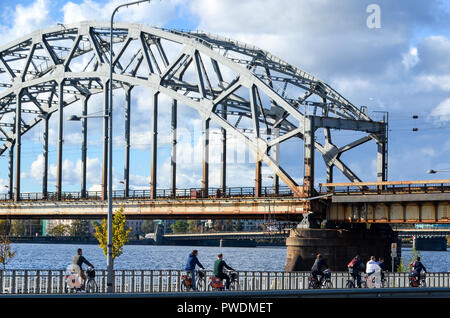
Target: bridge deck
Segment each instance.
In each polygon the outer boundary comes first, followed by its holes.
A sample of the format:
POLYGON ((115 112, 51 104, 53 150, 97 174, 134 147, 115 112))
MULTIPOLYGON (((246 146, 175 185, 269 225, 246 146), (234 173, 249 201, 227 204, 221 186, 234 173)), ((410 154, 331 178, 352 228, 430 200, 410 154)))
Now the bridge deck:
MULTIPOLYGON (((202 189, 198 188, 179 189, 175 192, 163 189, 158 189, 156 199, 151 199, 150 190, 131 191, 127 197, 123 191, 113 191, 113 209, 123 206, 125 215, 130 219, 167 219, 186 218, 209 219, 226 218, 259 219, 269 217, 280 219, 299 219, 309 208, 309 200, 321 199, 328 202, 327 219, 332 221, 347 222, 428 223, 449 223, 450 180, 429 180, 427 181, 412 181, 320 184, 318 195, 312 198, 297 198, 288 187, 264 187, 257 197, 254 187, 243 187, 227 188, 224 192, 217 188, 202 189)), ((85 218, 96 219, 105 218, 107 214, 107 203, 102 196, 102 192, 66 192, 57 200, 56 193, 47 193, 45 197, 40 193, 22 193, 19 200, 10 200, 11 195, 0 196, 0 218, 33 218, 58 219, 85 218)))

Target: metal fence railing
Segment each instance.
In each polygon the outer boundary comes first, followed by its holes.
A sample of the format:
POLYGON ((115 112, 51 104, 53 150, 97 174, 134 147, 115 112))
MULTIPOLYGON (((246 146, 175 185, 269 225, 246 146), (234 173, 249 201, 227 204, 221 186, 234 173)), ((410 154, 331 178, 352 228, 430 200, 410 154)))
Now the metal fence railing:
MULTIPOLYGON (((68 293, 65 277, 66 272, 62 270, 6 270, 0 272, 0 293, 21 294, 61 294, 68 293)), ((181 292, 181 275, 185 274, 185 271, 175 270, 116 270, 114 274, 115 280, 115 293, 148 293, 181 292)), ((258 271, 243 271, 238 273, 238 291, 296 290, 308 289, 308 282, 309 272, 280 272, 258 271)), ((450 271, 440 273, 427 273, 425 287, 450 287, 450 271)), ((384 287, 395 288, 409 287, 408 273, 386 273, 386 282, 384 287)), ((331 278, 333 289, 345 288, 347 282, 350 278, 347 272, 333 272, 331 278)), ((95 279, 98 287, 98 293, 106 293, 106 270, 97 270, 95 279)), ((206 280, 199 291, 207 291, 211 290, 209 283, 212 272, 206 271, 206 280)))
POLYGON ((341 183, 329 183, 319 184, 319 193, 324 194, 329 193, 335 195, 350 195, 354 194, 361 195, 397 194, 406 194, 429 193, 446 193, 450 192, 450 180, 437 180, 435 181, 418 181, 382 182, 373 182, 341 183))
MULTIPOLYGON (((156 189, 156 199, 205 199, 228 198, 256 197, 256 187, 227 187, 226 189, 216 188, 210 188, 206 189, 200 188, 190 188, 171 190, 173 189, 156 189)), ((92 200, 103 200, 102 195, 102 191, 88 191, 84 192, 62 192, 59 198, 57 192, 48 192, 44 195, 42 192, 30 193, 20 193, 20 201, 39 201, 43 200, 50 201, 65 201, 85 199, 92 200)), ((112 194, 113 198, 117 200, 124 199, 151 199, 151 192, 149 188, 148 190, 129 190, 127 194, 124 190, 114 190, 112 194)), ((276 197, 293 196, 292 190, 286 186, 279 186, 278 188, 270 187, 261 187, 259 197, 276 197)), ((14 193, 0 193, 0 201, 8 201, 14 199, 14 193)))

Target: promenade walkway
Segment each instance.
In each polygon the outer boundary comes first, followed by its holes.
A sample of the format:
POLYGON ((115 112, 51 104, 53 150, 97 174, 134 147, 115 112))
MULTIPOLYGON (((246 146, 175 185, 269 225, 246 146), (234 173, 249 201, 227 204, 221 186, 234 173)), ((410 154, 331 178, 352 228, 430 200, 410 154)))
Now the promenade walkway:
MULTIPOLYGON (((0 294, 64 294, 68 293, 64 275, 66 270, 7 270, 0 273, 0 294)), ((186 271, 172 270, 115 270, 115 293, 130 294, 149 293, 153 294, 170 293, 181 293, 181 276, 186 271)), ((252 271, 243 271, 238 273, 238 286, 235 292, 266 292, 307 290, 309 272, 274 272, 252 271)), ((441 273, 427 273, 425 286, 419 289, 438 288, 450 288, 450 271, 441 273)), ((404 289, 409 287, 408 273, 387 273, 385 287, 389 289, 404 289)), ((345 289, 345 285, 349 277, 347 272, 333 272, 331 277, 333 290, 345 289)), ((95 279, 98 286, 98 293, 106 293, 106 270, 97 270, 95 279)), ((206 282, 199 291, 212 293, 209 283, 209 278, 213 274, 207 270, 206 277, 206 282)), ((362 293, 363 289, 355 289, 362 293)))

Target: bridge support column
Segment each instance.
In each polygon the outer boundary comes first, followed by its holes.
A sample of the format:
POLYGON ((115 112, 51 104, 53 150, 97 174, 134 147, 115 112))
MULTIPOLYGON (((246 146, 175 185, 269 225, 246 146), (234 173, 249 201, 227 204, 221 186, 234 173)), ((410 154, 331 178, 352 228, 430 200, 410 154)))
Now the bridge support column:
POLYGON ((255 170, 255 197, 261 197, 262 187, 262 162, 259 157, 258 155, 256 159, 255 170))
POLYGON ((8 191, 8 198, 11 200, 13 200, 14 179, 14 144, 11 144, 10 148, 9 149, 9 169, 8 176, 9 180, 8 191))
MULTIPOLYGON (((82 171, 81 178, 82 176, 81 183, 81 197, 86 199, 87 195, 86 189, 87 187, 87 122, 88 118, 84 117, 82 119, 82 148, 81 157, 82 171)), ((88 101, 90 97, 90 95, 86 95, 88 96, 84 96, 82 100, 83 104, 83 108, 82 113, 83 116, 87 116, 88 108, 88 101)))
POLYGON ((170 184, 173 198, 174 197, 176 197, 176 160, 177 148, 176 150, 177 142, 177 100, 173 98, 172 102, 171 131, 172 135, 171 150, 171 182, 170 184))
POLYGON ((107 172, 108 166, 108 141, 109 143, 108 134, 109 120, 107 116, 109 115, 109 80, 103 80, 104 90, 104 98, 103 115, 105 116, 103 119, 103 147, 102 170, 102 200, 107 200, 107 184, 108 170, 107 172))
POLYGON ((158 128, 157 124, 158 114, 158 98, 159 92, 153 92, 153 107, 152 130, 152 142, 151 165, 151 174, 150 195, 151 199, 156 199, 157 189, 157 134, 158 128))
POLYGON ((48 141, 49 135, 49 121, 50 115, 45 113, 45 117, 43 119, 44 126, 43 141, 43 155, 44 163, 42 179, 42 192, 43 198, 47 198, 48 192, 48 145, 49 145, 48 141))
MULTIPOLYGON (((384 133, 377 134, 377 139, 378 137, 377 144, 377 181, 381 182, 382 181, 387 181, 387 144, 388 140, 387 135, 388 127, 386 124, 385 129, 384 133)), ((385 122, 387 117, 383 116, 383 117, 383 122, 385 122)))
POLYGON ((125 107, 125 133, 124 131, 125 139, 125 150, 124 171, 124 195, 126 199, 129 195, 130 183, 130 144, 131 110, 131 93, 133 86, 128 86, 125 91, 126 104, 125 107))
MULTIPOLYGON (((221 163, 220 178, 220 187, 222 192, 222 196, 226 194, 226 178, 227 156, 227 134, 226 129, 222 128, 221 127, 222 143, 221 163)), ((222 103, 222 116, 226 121, 227 117, 227 108, 226 103, 222 103)))
POLYGON ((16 104, 15 127, 15 136, 16 134, 15 143, 16 150, 15 155, 15 180, 14 201, 20 201, 20 185, 21 163, 21 128, 22 96, 22 91, 19 91, 16 95, 16 104))
POLYGON ((61 200, 62 192, 62 180, 63 158, 63 145, 64 113, 64 91, 63 93, 64 87, 64 82, 65 81, 61 80, 58 85, 58 96, 59 100, 58 113, 58 137, 57 160, 57 178, 56 182, 57 200, 61 200))
POLYGON ((306 117, 304 125, 305 125, 304 139, 304 194, 307 196, 313 196, 314 186, 314 176, 315 158, 314 154, 315 150, 314 143, 314 139, 315 131, 316 127, 314 125, 314 121, 311 117, 306 117))
POLYGON ((204 118, 203 121, 203 145, 202 164, 203 168, 202 177, 202 184, 203 194, 201 194, 205 197, 208 197, 209 181, 209 134, 210 118, 204 118))
POLYGON ((299 228, 291 230, 289 238, 286 239, 287 251, 287 258, 285 266, 285 271, 310 271, 318 252, 327 260, 331 269, 335 271, 343 271, 347 270, 347 264, 355 255, 359 255, 363 263, 367 262, 370 256, 380 257, 384 257, 386 264, 391 264, 391 243, 397 242, 397 237, 388 224, 372 224, 369 229, 363 224, 356 224, 346 229, 334 229, 328 228, 324 229, 314 228, 299 228))
MULTIPOLYGON (((273 158, 278 167, 279 166, 280 150, 280 145, 278 142, 277 144, 273 146, 272 155, 273 158)), ((279 178, 278 176, 275 172, 273 175, 273 189, 274 193, 278 194, 279 190, 279 178)), ((280 136, 280 130, 278 127, 273 129, 274 140, 280 136)))

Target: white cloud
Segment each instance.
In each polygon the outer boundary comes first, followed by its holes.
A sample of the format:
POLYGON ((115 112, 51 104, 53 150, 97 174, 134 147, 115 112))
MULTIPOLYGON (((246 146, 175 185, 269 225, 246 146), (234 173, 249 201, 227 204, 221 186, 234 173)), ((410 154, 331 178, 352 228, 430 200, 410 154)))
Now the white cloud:
POLYGON ((16 39, 49 25, 51 21, 49 8, 50 0, 37 0, 28 6, 24 6, 21 4, 16 5, 11 17, 12 23, 11 27, 0 27, 0 31, 2 32, 2 36, 0 40, 0 45, 16 39))
POLYGON ((433 148, 429 147, 424 147, 426 148, 422 148, 421 151, 425 156, 433 157, 436 156, 436 152, 433 148))
POLYGON ((449 121, 450 119, 450 98, 447 98, 438 105, 431 111, 430 116, 431 118, 436 119, 434 120, 438 122, 449 121))
MULTIPOLYGON (((77 185, 81 184, 81 178, 82 164, 80 158, 75 162, 69 159, 63 160, 62 172, 63 185, 77 185)), ((30 178, 36 183, 40 184, 42 180, 44 165, 44 157, 41 153, 31 164, 28 172, 24 172, 26 177, 30 178)), ((94 183, 99 181, 101 177, 101 165, 98 158, 87 158, 87 183, 94 183)), ((56 183, 57 175, 57 164, 50 164, 48 170, 48 182, 54 184, 56 183)))
POLYGON ((402 55, 402 63, 406 69, 407 70, 411 69, 412 68, 419 63, 418 51, 416 47, 412 47, 407 53, 403 54, 402 55))
MULTIPOLYGON (((163 1, 153 1, 149 4, 145 3, 138 5, 120 9, 115 16, 115 21, 133 21, 133 23, 143 23, 155 26, 161 26, 163 25, 176 16, 175 6, 183 4, 181 0, 167 0, 163 1)), ((73 23, 87 20, 110 21, 111 15, 115 7, 128 1, 124 0, 114 0, 101 4, 96 1, 88 0, 84 0, 80 3, 68 2, 62 8, 64 23, 73 23)))

